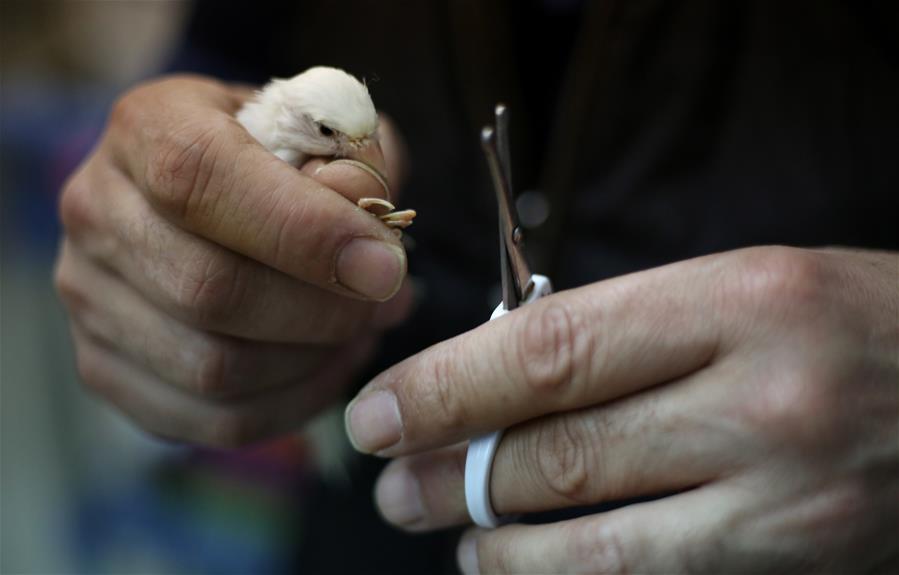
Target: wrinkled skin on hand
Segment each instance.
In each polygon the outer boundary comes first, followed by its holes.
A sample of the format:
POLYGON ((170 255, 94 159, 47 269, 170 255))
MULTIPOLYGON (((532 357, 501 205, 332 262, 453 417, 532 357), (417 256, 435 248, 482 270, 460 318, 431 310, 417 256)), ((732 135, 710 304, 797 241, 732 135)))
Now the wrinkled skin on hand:
MULTIPOLYGON (((235 121, 234 115, 251 91, 195 76, 177 76, 144 84, 123 95, 113 108, 101 142, 65 185, 59 205, 65 232, 55 270, 56 287, 69 312, 80 374, 84 384, 152 433, 169 438, 218 446, 240 445, 295 428, 339 396, 361 363, 368 359, 381 331, 404 318, 411 300, 403 248, 390 230, 354 204, 359 197, 384 195, 381 185, 364 172, 345 165, 328 166, 318 158, 299 171, 270 154, 235 121)), ((382 122, 383 167, 393 176, 401 172, 400 146, 388 123, 382 122)))
POLYGON ((396 459, 387 466, 375 490, 378 506, 387 520, 412 532, 468 523, 463 486, 465 439, 496 429, 508 428, 496 455, 490 488, 494 507, 499 515, 535 512, 645 496, 659 499, 547 525, 507 525, 491 531, 472 530, 460 541, 458 558, 465 573, 567 572, 652 573, 897 572, 899 560, 899 254, 764 247, 699 258, 558 293, 427 350, 391 368, 369 384, 347 409, 348 428, 358 449, 396 459))

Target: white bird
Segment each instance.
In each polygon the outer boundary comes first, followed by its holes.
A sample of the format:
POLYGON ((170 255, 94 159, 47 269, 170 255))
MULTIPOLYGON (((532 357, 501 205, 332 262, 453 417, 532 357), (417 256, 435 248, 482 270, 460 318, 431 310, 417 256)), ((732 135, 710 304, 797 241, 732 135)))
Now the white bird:
MULTIPOLYGON (((300 167, 312 156, 326 156, 339 158, 366 171, 380 183, 389 197, 389 187, 381 169, 383 158, 378 138, 378 116, 367 87, 353 76, 340 69, 319 66, 311 68, 289 79, 274 79, 257 92, 237 113, 237 119, 261 144, 278 157, 296 167, 300 167)), ((403 229, 409 225, 416 214, 411 210, 395 212, 392 203, 379 198, 363 198, 358 205, 375 213, 390 227, 403 229)))
POLYGON ((290 79, 274 79, 256 93, 256 97, 239 111, 237 119, 264 146, 286 162, 299 167, 310 155, 347 157, 360 148, 377 144, 378 117, 367 87, 345 71, 328 67, 313 67, 290 79))

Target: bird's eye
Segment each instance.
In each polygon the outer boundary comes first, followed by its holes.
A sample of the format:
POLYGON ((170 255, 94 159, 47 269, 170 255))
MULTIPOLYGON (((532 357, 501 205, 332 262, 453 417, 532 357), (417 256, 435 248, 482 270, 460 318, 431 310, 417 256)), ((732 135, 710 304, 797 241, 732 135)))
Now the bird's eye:
POLYGON ((324 125, 320 125, 319 128, 320 134, 327 137, 333 136, 334 132, 332 129, 324 125))

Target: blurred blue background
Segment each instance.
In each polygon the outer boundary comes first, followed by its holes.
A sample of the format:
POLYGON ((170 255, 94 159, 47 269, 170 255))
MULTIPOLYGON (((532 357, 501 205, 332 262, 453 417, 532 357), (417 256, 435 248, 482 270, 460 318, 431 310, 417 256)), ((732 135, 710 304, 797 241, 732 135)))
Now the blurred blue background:
POLYGON ((183 28, 190 6, 189 2, 137 1, 2 1, 0 7, 2 69, 0 85, 0 197, 2 203, 0 285, 0 573, 254 573, 284 570, 291 563, 304 476, 304 443, 288 439, 247 452, 226 454, 168 445, 146 436, 78 386, 64 312, 52 288, 52 270, 59 234, 55 203, 63 182, 99 138, 109 105, 120 91, 163 68, 183 28))

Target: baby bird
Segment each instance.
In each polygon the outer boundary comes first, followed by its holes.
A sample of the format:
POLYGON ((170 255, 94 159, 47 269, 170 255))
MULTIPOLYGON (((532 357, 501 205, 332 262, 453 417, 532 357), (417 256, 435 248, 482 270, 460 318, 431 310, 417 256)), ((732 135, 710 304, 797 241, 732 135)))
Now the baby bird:
POLYGON ((237 114, 238 121, 264 146, 283 160, 299 168, 310 155, 348 157, 360 149, 377 146, 378 116, 366 86, 345 71, 328 67, 313 67, 290 79, 274 79, 258 92, 255 99, 247 103, 237 114))
MULTIPOLYGON (((319 66, 311 68, 290 79, 274 79, 257 92, 255 98, 244 105, 237 113, 237 119, 261 144, 278 157, 296 167, 300 167, 312 156, 336 157, 340 161, 353 164, 369 173, 381 184, 389 198, 389 188, 385 177, 378 168, 382 161, 382 154, 378 138, 378 115, 366 86, 351 75, 340 69, 319 66)), ((374 213, 390 227, 402 229, 410 225, 416 213, 412 210, 394 211, 394 206, 381 198, 364 198, 359 201, 359 206, 374 213)))

